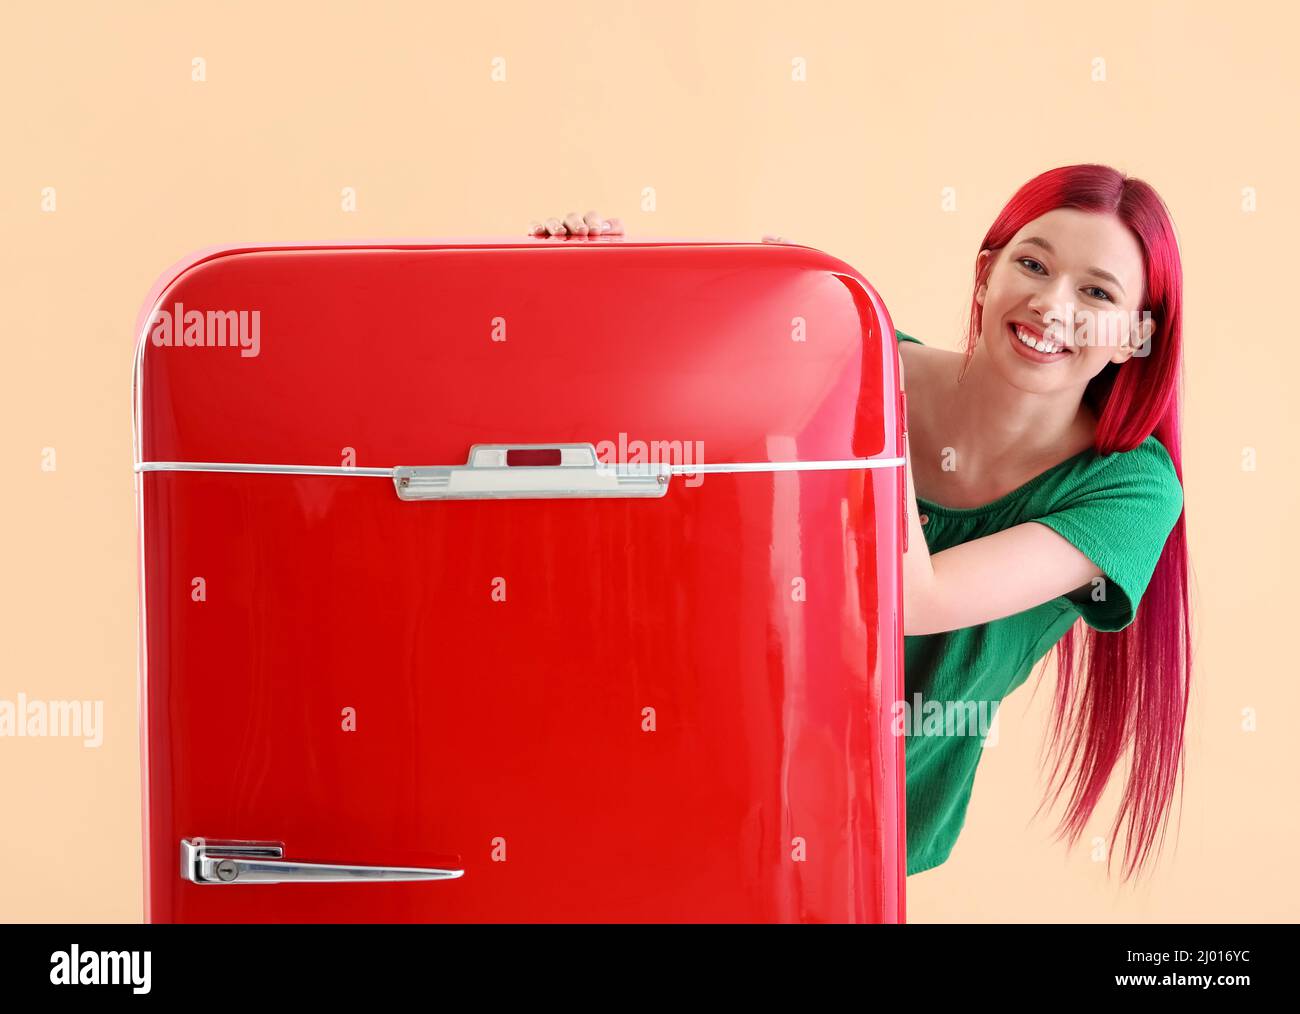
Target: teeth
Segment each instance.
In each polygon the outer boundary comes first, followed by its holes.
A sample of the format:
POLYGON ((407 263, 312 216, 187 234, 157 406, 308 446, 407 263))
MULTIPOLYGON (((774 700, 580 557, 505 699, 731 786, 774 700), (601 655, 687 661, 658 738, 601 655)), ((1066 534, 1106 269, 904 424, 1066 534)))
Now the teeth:
POLYGON ((1065 346, 1037 339, 1022 327, 1017 325, 1015 331, 1019 340, 1042 353, 1052 354, 1062 352, 1065 346))

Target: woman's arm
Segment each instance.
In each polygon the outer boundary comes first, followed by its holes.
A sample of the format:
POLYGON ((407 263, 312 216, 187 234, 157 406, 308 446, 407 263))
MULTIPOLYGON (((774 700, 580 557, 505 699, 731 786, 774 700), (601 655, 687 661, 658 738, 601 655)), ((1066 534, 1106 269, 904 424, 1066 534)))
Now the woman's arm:
MULTIPOLYGON (((909 439, 904 438, 905 463, 905 498, 907 534, 907 547, 903 559, 903 596, 904 634, 909 635, 933 632, 922 628, 921 617, 926 614, 926 603, 931 599, 934 580, 933 562, 920 521, 914 486, 909 439)), ((898 350, 900 387, 906 392, 903 357, 900 345, 898 350)))
MULTIPOLYGON (((905 636, 930 634, 973 626, 1010 616, 1086 586, 1103 571, 1070 542, 1049 527, 1031 521, 930 555, 920 520, 913 479, 910 443, 905 441, 908 548, 904 555, 903 593, 904 629, 905 636)), ((899 356, 900 381, 906 391, 901 352, 899 356)))
POLYGON ((915 614, 905 614, 905 634, 927 634, 974 626, 1009 616, 1086 587, 1104 572, 1082 552, 1051 528, 1035 522, 1026 522, 1002 531, 955 546, 931 557, 933 577, 920 596, 915 614))

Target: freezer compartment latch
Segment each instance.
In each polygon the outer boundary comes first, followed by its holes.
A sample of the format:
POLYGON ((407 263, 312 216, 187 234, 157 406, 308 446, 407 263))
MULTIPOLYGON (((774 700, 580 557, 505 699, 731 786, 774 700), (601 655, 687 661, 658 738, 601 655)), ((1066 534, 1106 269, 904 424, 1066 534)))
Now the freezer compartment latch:
POLYGON ((562 444, 474 444, 465 466, 399 466, 393 470, 393 479, 398 497, 406 501, 460 499, 641 497, 663 497, 667 492, 671 475, 668 463, 602 464, 592 443, 562 444))
POLYGON ((464 873, 464 869, 421 868, 345 865, 285 860, 283 844, 275 842, 233 841, 196 838, 180 840, 180 874, 183 879, 199 884, 343 883, 440 880, 460 878, 464 873))

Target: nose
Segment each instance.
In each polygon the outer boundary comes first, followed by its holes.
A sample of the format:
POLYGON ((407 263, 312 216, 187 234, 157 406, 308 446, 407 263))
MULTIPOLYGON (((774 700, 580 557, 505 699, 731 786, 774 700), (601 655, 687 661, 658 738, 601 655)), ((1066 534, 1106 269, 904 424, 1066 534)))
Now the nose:
POLYGON ((1066 289, 1066 279, 1062 276, 1044 283, 1036 289, 1028 303, 1030 309, 1037 314, 1040 320, 1048 321, 1050 312, 1054 320, 1063 321, 1066 313, 1068 293, 1066 289))

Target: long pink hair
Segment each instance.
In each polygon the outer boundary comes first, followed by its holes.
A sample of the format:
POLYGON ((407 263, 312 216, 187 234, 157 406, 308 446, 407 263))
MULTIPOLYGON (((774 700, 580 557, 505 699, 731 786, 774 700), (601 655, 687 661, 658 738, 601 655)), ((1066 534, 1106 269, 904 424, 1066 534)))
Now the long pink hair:
MULTIPOLYGON (((1192 666, 1188 581, 1189 569, 1184 510, 1168 538, 1133 623, 1118 632, 1103 632, 1077 624, 1060 640, 1052 738, 1058 756, 1050 777, 1055 781, 1068 746, 1068 763, 1058 788, 1040 805, 1054 805, 1072 774, 1075 783, 1057 835, 1072 847, 1082 834, 1122 753, 1132 750, 1123 799, 1111 831, 1108 872, 1125 822, 1126 880, 1145 864, 1158 835, 1162 847, 1173 797, 1185 764, 1183 748, 1192 666), (1083 636, 1081 674, 1075 668, 1080 632, 1083 636)), ((1000 251, 1026 223, 1060 207, 1116 216, 1135 235, 1144 256, 1145 308, 1155 324, 1149 355, 1110 364, 1090 382, 1083 397, 1100 419, 1093 448, 1101 455, 1134 449, 1152 434, 1164 445, 1182 482, 1181 439, 1182 335, 1182 270, 1174 228, 1167 208, 1152 186, 1103 164, 1079 164, 1048 170, 1023 185, 1002 210, 983 239, 981 250, 1000 251)), ((973 295, 965 348, 968 364, 981 330, 981 307, 973 295)), ((976 291, 997 258, 989 257, 981 272, 977 259, 976 291)))

